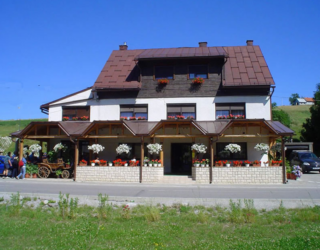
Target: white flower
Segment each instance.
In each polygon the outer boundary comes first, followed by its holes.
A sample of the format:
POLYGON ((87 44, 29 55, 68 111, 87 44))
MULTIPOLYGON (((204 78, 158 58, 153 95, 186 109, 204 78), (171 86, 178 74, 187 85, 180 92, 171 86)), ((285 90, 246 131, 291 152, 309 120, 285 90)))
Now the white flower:
POLYGON ((206 153, 206 151, 207 147, 203 144, 201 143, 197 143, 199 144, 193 144, 191 148, 193 150, 197 152, 198 153, 206 153))
POLYGON ((275 145, 271 147, 271 151, 274 152, 281 152, 281 144, 275 144, 275 145))
POLYGON ((105 149, 106 148, 99 144, 94 144, 90 146, 89 144, 88 148, 89 150, 93 150, 94 151, 92 152, 97 154, 105 149))
POLYGON ((10 145, 12 142, 12 141, 11 137, 5 136, 7 137, 0 137, 0 152, 4 152, 10 145))
POLYGON ((269 151, 269 146, 267 144, 263 143, 258 143, 254 148, 255 150, 260 151, 269 151))
POLYGON ((159 154, 162 149, 162 145, 158 144, 160 143, 157 143, 153 144, 149 144, 147 145, 148 151, 150 154, 159 154))
POLYGON ((29 149, 33 154, 34 152, 34 156, 39 157, 39 151, 43 148, 38 144, 32 144, 29 148, 29 149))
POLYGON ((225 150, 227 150, 231 152, 232 153, 236 153, 241 151, 241 146, 237 144, 228 144, 225 148, 225 150))
POLYGON ((63 150, 64 153, 67 148, 67 146, 62 144, 61 142, 57 144, 56 144, 53 149, 56 153, 58 150, 63 150))
POLYGON ((120 144, 116 149, 117 154, 121 154, 124 153, 128 154, 132 148, 126 144, 120 144))

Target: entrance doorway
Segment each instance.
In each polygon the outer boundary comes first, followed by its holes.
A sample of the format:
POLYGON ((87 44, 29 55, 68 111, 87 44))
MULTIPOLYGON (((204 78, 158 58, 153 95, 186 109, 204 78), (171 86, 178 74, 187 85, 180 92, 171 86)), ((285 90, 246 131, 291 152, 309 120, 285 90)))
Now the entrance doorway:
POLYGON ((182 175, 191 175, 192 171, 192 158, 191 143, 172 143, 171 146, 171 174, 182 175))

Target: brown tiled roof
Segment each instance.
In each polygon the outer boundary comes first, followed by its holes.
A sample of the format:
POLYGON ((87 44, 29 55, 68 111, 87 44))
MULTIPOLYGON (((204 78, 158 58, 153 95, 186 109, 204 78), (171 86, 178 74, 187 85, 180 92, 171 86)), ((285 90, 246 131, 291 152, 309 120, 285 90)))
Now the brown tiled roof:
POLYGON ((137 55, 141 54, 144 50, 114 50, 111 54, 108 60, 103 68, 94 85, 94 89, 101 89, 105 88, 110 89, 138 89, 142 86, 138 80, 139 74, 139 70, 134 59, 137 55))
POLYGON ((223 83, 224 86, 236 86, 259 85, 273 85, 275 84, 270 72, 267 64, 261 51, 259 46, 235 46, 233 47, 223 47, 227 52, 229 56, 227 63, 225 65, 225 79, 223 83))
POLYGON ((274 85, 274 81, 259 46, 252 45, 250 46, 211 47, 176 48, 128 50, 117 50, 113 51, 97 79, 94 85, 94 89, 138 89, 142 86, 139 80, 139 69, 136 65, 136 60, 140 60, 156 58, 174 58, 207 57, 221 57, 219 56, 229 57, 226 62, 225 67, 225 79, 222 84, 225 86, 272 85, 274 85))
POLYGON ((305 97, 305 99, 304 97, 305 101, 310 102, 314 102, 314 99, 313 98, 305 97))
POLYGON ((173 48, 151 49, 147 49, 135 57, 135 60, 148 59, 153 59, 158 58, 156 59, 167 58, 179 58, 200 57, 208 57, 227 56, 227 54, 225 50, 221 47, 187 47, 183 48, 173 48))

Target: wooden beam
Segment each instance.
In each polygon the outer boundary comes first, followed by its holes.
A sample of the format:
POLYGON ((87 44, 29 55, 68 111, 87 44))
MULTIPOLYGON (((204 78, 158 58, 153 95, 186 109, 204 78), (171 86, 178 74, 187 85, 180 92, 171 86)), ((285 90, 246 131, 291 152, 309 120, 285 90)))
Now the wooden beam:
POLYGON ((37 132, 38 127, 39 126, 35 125, 35 135, 37 135, 37 134, 38 130, 37 132))
POLYGON ((286 179, 286 172, 285 157, 285 139, 282 135, 281 140, 281 147, 282 163, 282 168, 283 180, 283 184, 286 184, 287 180, 286 179))
POLYGON ((256 137, 258 138, 263 137, 278 137, 278 135, 274 135, 270 134, 271 135, 222 135, 221 137, 230 138, 234 137, 237 138, 241 138, 256 137))
POLYGON ((96 139, 102 138, 100 139, 107 138, 138 138, 138 137, 131 135, 87 135, 82 138, 94 138, 92 139, 98 138, 96 139))
POLYGON ((176 125, 176 135, 180 134, 179 133, 179 127, 177 123, 176 125))
POLYGON ((69 136, 65 135, 36 135, 38 136, 34 135, 28 135, 23 137, 26 139, 47 139, 62 138, 69 138, 69 136))
POLYGON ((207 136, 205 135, 156 135, 153 137, 158 138, 195 138, 199 137, 203 138, 207 138, 207 136))
POLYGON ((112 133, 112 125, 110 123, 109 128, 109 135, 113 134, 112 133))
POLYGON ((213 138, 209 138, 210 152, 210 185, 212 182, 213 178, 213 174, 212 170, 214 162, 214 151, 213 142, 213 138))
POLYGON ((50 126, 47 125, 46 134, 49 135, 50 130, 50 126))

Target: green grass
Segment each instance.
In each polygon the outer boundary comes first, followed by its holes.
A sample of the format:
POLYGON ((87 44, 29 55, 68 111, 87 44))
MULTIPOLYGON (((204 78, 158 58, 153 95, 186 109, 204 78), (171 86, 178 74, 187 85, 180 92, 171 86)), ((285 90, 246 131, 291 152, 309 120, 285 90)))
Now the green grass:
POLYGON ((270 211, 257 211, 251 200, 230 202, 230 208, 196 206, 192 207, 174 206, 170 207, 162 206, 139 206, 129 209, 113 206, 99 195, 100 204, 97 208, 86 206, 78 206, 76 202, 64 196, 60 197, 59 207, 51 207, 45 206, 32 209, 22 202, 18 202, 18 195, 13 195, 9 204, 0 205, 0 249, 7 249, 320 249, 320 207, 297 209, 286 209, 281 206, 277 209, 270 211))
MULTIPOLYGON (((35 121, 47 121, 47 119, 28 119, 26 120, 0 120, 0 136, 9 136, 11 133, 16 131, 20 129, 21 130, 27 126, 30 122, 35 121)), ((25 140, 24 143, 26 145, 30 145, 35 143, 39 143, 38 141, 30 140, 25 140)), ((8 149, 7 148, 6 152, 13 152, 15 147, 14 143, 12 143, 8 149)))
POLYGON ((311 117, 311 114, 309 110, 310 109, 310 105, 304 105, 306 106, 300 105, 296 106, 280 106, 276 108, 284 111, 287 112, 290 117, 291 121, 291 129, 295 131, 296 135, 292 137, 295 139, 297 139, 300 141, 300 140, 302 125, 306 120, 306 119, 311 117))

